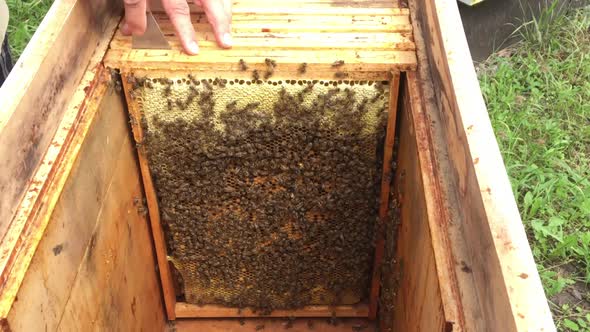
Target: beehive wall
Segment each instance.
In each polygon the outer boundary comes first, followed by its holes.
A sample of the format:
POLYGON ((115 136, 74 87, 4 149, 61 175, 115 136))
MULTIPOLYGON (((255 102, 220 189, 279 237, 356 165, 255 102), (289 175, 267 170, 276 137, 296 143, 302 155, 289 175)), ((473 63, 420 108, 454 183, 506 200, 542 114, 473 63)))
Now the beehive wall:
POLYGON ((377 216, 380 162, 378 144, 384 132, 387 110, 388 86, 381 82, 278 80, 233 80, 202 78, 189 75, 166 78, 127 77, 131 95, 142 114, 140 119, 131 120, 144 131, 143 146, 152 176, 166 236, 169 258, 182 277, 185 301, 197 304, 219 304, 235 307, 249 306, 264 311, 280 308, 296 308, 311 304, 354 304, 367 298, 373 251, 373 227, 377 216))

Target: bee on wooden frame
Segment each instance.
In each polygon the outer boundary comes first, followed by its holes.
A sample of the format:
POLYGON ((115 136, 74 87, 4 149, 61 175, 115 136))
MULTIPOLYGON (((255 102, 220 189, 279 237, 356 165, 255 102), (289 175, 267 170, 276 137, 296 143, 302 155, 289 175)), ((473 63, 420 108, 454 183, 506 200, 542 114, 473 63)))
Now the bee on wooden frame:
POLYGON ((298 67, 298 72, 301 74, 305 74, 307 70, 307 63, 303 62, 305 63, 300 64, 299 69, 298 67))
POLYGON ((335 73, 334 77, 339 79, 348 77, 349 75, 350 74, 343 72, 339 71, 335 73))
POLYGON ((343 61, 345 60, 338 60, 332 63, 332 67, 339 67, 343 66, 345 62, 343 61))
POLYGON ((171 94, 171 85, 167 85, 164 89, 163 91, 164 95, 164 96, 169 97, 171 94))
POLYGON ((269 58, 267 58, 266 57, 265 62, 268 68, 269 67, 273 67, 273 69, 276 65, 276 61, 269 58))
POLYGON ((206 89, 210 91, 214 88, 212 87, 211 83, 208 80, 205 79, 201 80, 201 81, 206 89))
POLYGON ((239 62, 239 66, 241 71, 245 71, 248 70, 248 67, 246 63, 243 59, 240 59, 239 62))
POLYGON ((199 85, 197 84, 198 80, 194 75, 190 74, 187 75, 189 79, 191 82, 192 83, 196 85, 199 85))

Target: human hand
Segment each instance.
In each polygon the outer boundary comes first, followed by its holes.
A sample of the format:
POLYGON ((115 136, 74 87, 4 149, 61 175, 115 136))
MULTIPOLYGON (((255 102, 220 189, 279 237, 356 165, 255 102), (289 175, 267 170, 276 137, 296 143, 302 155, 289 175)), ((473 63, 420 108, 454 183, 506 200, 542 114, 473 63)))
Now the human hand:
MULTIPOLYGON (((186 0, 162 0, 163 6, 175 29, 176 33, 180 40, 184 50, 189 54, 193 55, 198 53, 199 49, 194 28, 191 22, 189 6, 186 0)), ((206 15, 208 20, 212 25, 215 37, 220 47, 229 48, 232 46, 231 30, 231 0, 194 0, 196 4, 202 6, 206 15)), ((121 30, 124 35, 140 35, 144 33, 146 29, 146 0, 123 0, 125 9, 125 19, 121 30)))

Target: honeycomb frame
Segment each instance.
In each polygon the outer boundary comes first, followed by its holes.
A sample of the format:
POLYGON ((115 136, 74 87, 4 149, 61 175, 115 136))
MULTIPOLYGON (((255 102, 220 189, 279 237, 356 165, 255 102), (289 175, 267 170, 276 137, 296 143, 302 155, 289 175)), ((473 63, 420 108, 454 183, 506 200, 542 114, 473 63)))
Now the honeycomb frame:
MULTIPOLYGON (((378 99, 380 103, 381 115, 380 123, 382 130, 385 128, 385 121, 387 114, 389 94, 381 82, 373 84, 369 82, 341 80, 336 81, 302 80, 273 80, 244 80, 236 79, 232 81, 217 78, 201 79, 196 79, 196 75, 189 75, 182 77, 175 75, 173 84, 177 84, 181 87, 179 90, 184 89, 185 96, 190 96, 193 90, 196 95, 203 94, 208 86, 218 88, 223 85, 224 89, 229 86, 242 84, 247 85, 258 85, 274 91, 276 93, 280 94, 285 91, 284 86, 291 87, 286 94, 292 101, 297 100, 304 103, 310 108, 314 100, 317 101, 317 96, 334 92, 335 99, 341 102, 346 101, 347 95, 356 94, 350 88, 355 86, 366 91, 374 90, 378 92, 379 98, 372 96, 362 98, 358 98, 353 103, 357 110, 361 104, 370 102, 375 103, 378 99), (200 90, 193 87, 201 85, 200 90), (305 92, 302 90, 310 90, 310 86, 312 91, 305 92)), ((149 85, 151 89, 160 90, 155 95, 159 93, 166 97, 166 92, 161 92, 169 83, 171 78, 162 78, 153 80, 149 79, 138 84, 131 79, 125 80, 127 74, 123 75, 127 96, 130 103, 130 112, 132 116, 131 120, 133 127, 135 136, 139 143, 138 146, 139 150, 144 152, 140 154, 140 164, 142 159, 148 159, 149 152, 146 154, 144 150, 147 145, 152 134, 149 130, 145 130, 150 124, 151 119, 140 112, 136 112, 141 108, 141 103, 145 102, 144 97, 136 93, 138 89, 137 85, 143 85, 144 89, 149 85)), ((299 309, 304 305, 324 304, 330 306, 346 304, 352 304, 359 301, 362 298, 366 303, 368 294, 359 294, 348 296, 349 300, 343 302, 334 300, 337 296, 331 296, 324 292, 323 296, 317 297, 315 301, 304 303, 296 301, 287 305, 279 306, 280 309, 299 309)), ((267 313, 271 310, 276 309, 276 306, 267 307, 259 305, 255 305, 251 302, 244 305, 234 302, 230 302, 218 301, 217 304, 225 304, 234 305, 239 308, 243 306, 247 306, 254 307, 259 309, 259 314, 267 313)), ((178 112, 191 113, 188 105, 176 101, 172 103, 168 102, 165 106, 170 111, 174 112, 174 108, 178 112)), ((370 278, 370 268, 372 268, 372 261, 368 259, 362 274, 370 278)), ((363 132, 366 134, 372 131, 371 124, 355 128, 359 133, 363 132)), ((338 121, 343 122, 332 114, 322 125, 331 125, 325 123, 330 121, 333 128, 338 121)), ((375 168, 375 172, 370 176, 375 178, 373 189, 378 191, 378 168, 375 168)), ((237 110, 243 110, 249 106, 246 104, 234 103, 233 107, 237 110)), ((373 116, 372 121, 364 121, 364 123, 372 123, 374 129, 378 117, 373 116)), ((218 106, 214 112, 218 116, 229 112, 222 112, 221 112, 218 106)), ((178 260, 171 256, 169 257, 173 264, 179 264, 178 260)), ((192 299, 192 303, 203 304, 202 300, 196 300, 192 299)), ((169 97, 174 97, 177 89, 171 92, 169 97)), ((223 126, 217 123, 217 129, 223 130, 223 126)), ((381 162, 373 158, 372 162, 377 164, 381 162)), ((150 213, 153 214, 153 210, 158 211, 158 208, 154 209, 150 207, 150 213)), ((202 103, 202 100, 196 100, 194 104, 202 103)), ((233 126, 240 124, 234 120, 233 126)), ((198 97, 194 96, 185 99, 194 99, 198 97)), ((347 133, 340 133, 341 136, 345 137, 347 133)), ((371 244, 370 253, 374 250, 371 244)), ((375 213, 377 206, 372 208, 375 213)), ((273 101, 265 106, 272 105, 273 101)), ((148 199, 148 205, 155 205, 149 203, 149 196, 148 199)), ((375 220, 376 214, 371 217, 375 220)), ((395 78, 400 79, 398 74, 395 78)), ((164 220, 169 217, 165 215, 164 220)), ((220 103, 227 105, 227 102, 220 103)), ((164 98, 167 100, 174 98, 164 98)), ((168 230, 166 234, 171 234, 168 230)), ((364 284, 368 284, 367 279, 364 284)), ((147 184, 152 181, 146 181, 147 184)), ((168 244, 171 238, 168 238, 168 244)), ((130 77, 134 77, 132 73, 130 77)), ((145 173, 143 169, 141 173, 145 173)), ((378 196, 377 192, 374 196, 378 196)), ((219 296, 215 299, 219 300, 219 296)))

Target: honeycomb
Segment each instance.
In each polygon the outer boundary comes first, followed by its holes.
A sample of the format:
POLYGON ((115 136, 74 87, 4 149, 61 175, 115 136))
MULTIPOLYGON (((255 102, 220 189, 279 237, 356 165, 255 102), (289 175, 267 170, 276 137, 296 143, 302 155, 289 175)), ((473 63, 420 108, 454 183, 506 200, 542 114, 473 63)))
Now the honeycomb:
POLYGON ((251 307, 263 314, 276 309, 293 309, 312 304, 353 304, 367 299, 372 266, 374 226, 377 218, 380 167, 379 146, 383 140, 388 104, 388 82, 284 80, 198 78, 190 75, 164 78, 127 76, 130 94, 142 115, 137 124, 142 127, 144 138, 142 142, 156 192, 170 260, 180 275, 185 301, 196 304, 217 304, 236 308, 251 307))

